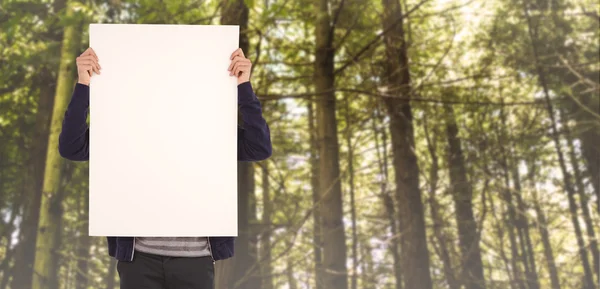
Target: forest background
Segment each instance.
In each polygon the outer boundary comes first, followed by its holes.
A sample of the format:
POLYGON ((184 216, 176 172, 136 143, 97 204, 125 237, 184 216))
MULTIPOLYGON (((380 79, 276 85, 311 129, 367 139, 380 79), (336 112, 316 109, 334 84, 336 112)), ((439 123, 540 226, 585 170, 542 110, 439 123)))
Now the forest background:
POLYGON ((492 289, 594 289, 599 285, 600 118, 599 7, 595 0, 212 0, 0 0, 0 289, 57 289, 118 288, 115 261, 108 256, 105 238, 88 236, 88 163, 66 161, 58 155, 57 140, 64 112, 76 81, 75 57, 87 48, 89 23, 199 24, 204 25, 234 24, 241 26, 240 45, 254 64, 252 82, 272 131, 273 155, 268 161, 238 164, 239 231, 234 258, 216 264, 216 288, 415 289, 492 289))

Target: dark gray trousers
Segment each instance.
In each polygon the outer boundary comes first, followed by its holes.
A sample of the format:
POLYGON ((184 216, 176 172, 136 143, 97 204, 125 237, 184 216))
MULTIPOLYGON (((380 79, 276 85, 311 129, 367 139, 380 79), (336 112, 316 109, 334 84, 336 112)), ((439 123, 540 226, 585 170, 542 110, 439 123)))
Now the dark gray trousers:
POLYGON ((136 251, 132 262, 118 262, 117 268, 120 278, 120 289, 214 289, 214 265, 211 257, 172 257, 155 255, 136 251))

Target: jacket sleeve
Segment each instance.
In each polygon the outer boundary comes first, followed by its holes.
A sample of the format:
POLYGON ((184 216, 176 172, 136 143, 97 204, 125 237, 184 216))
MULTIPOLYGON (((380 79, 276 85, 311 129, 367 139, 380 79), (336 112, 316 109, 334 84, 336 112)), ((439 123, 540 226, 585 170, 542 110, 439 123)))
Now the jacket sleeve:
POLYGON ((89 128, 86 122, 89 108, 89 86, 77 83, 66 111, 64 117, 62 124, 62 129, 59 138, 59 152, 62 157, 74 161, 84 161, 89 160, 89 128))
POLYGON ((272 148, 269 128, 265 120, 262 115, 261 105, 258 99, 254 93, 250 82, 246 82, 238 85, 238 104, 243 123, 242 127, 238 127, 238 161, 257 161, 264 160, 270 157, 272 153, 272 148))

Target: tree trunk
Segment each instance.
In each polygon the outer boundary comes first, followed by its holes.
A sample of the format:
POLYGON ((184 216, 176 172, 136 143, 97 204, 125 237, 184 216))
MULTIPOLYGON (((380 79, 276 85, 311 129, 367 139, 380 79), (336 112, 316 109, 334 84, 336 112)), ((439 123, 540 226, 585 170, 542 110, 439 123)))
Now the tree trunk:
POLYGON ((113 258, 110 258, 109 261, 110 262, 106 278, 106 289, 115 289, 115 277, 117 261, 113 258))
POLYGON ((347 151, 348 172, 351 216, 352 240, 352 262, 351 289, 357 289, 357 279, 358 261, 357 250, 358 242, 357 237, 356 218, 354 172, 354 168, 353 163, 354 159, 354 155, 352 143, 352 132, 351 127, 352 121, 350 115, 349 97, 346 94, 345 99, 345 111, 346 129, 345 133, 348 152, 347 151))
POLYGON ((296 289, 298 288, 296 280, 296 278, 294 275, 294 269, 293 265, 292 260, 289 255, 286 258, 286 274, 288 279, 289 289, 296 289))
MULTIPOLYGON (((11 288, 30 288, 32 284, 33 268, 35 259, 37 232, 39 222, 42 193, 42 189, 44 178, 44 171, 48 146, 49 130, 49 125, 51 118, 55 92, 55 84, 50 83, 54 81, 48 78, 46 83, 42 83, 41 86, 47 86, 49 89, 41 89, 36 115, 35 134, 32 143, 32 154, 30 158, 30 164, 29 171, 30 181, 28 195, 24 203, 23 214, 23 220, 20 228, 19 245, 17 249, 13 271, 18 273, 13 276, 11 283, 11 288)), ((51 76, 51 74, 48 70, 46 75, 51 76)))
POLYGON ((269 194, 270 187, 268 162, 265 160, 262 164, 262 183, 263 205, 263 214, 262 223, 263 231, 261 235, 261 249, 262 247, 261 261, 262 281, 263 289, 273 289, 272 271, 271 246, 271 235, 272 229, 271 222, 272 206, 269 194))
POLYGON ((371 254, 372 249, 370 244, 368 242, 361 246, 363 256, 361 264, 362 264, 362 284, 361 288, 366 289, 374 289, 378 287, 376 287, 377 279, 375 278, 375 274, 374 263, 373 258, 371 254))
POLYGON ((259 268, 257 263, 256 234, 250 227, 256 222, 256 215, 254 201, 254 190, 255 186, 254 179, 254 168, 250 162, 248 165, 238 165, 238 229, 239 233, 235 245, 234 267, 232 283, 230 283, 229 288, 237 288, 246 289, 261 288, 260 283, 259 268))
MULTIPOLYGON (((410 289, 432 289, 432 282, 429 270, 429 254, 425 229, 424 212, 419 184, 419 169, 416 156, 414 134, 410 101, 389 97, 384 100, 389 113, 393 156, 393 164, 395 169, 396 195, 399 206, 398 213, 399 224, 402 229, 401 248, 405 288, 410 289)), ((396 21, 402 17, 402 11, 398 1, 394 0, 382 0, 383 7, 386 7, 383 14, 383 29, 390 27, 395 27, 384 35, 384 39, 388 61, 388 70, 387 80, 388 88, 401 87, 397 90, 392 88, 389 93, 404 98, 409 98, 411 93, 408 62, 407 47, 404 39, 403 20, 396 21)))
POLYGON ((529 289, 539 289, 539 281, 531 239, 529 229, 529 221, 526 212, 527 210, 521 196, 521 189, 518 163, 515 159, 512 163, 512 173, 515 190, 515 194, 517 201, 517 205, 519 209, 517 215, 517 229, 519 233, 519 237, 521 246, 522 258, 525 265, 526 272, 525 273, 529 289))
MULTIPOLYGON (((87 189, 80 193, 82 194, 82 207, 81 214, 79 219, 83 221, 82 226, 79 230, 81 235, 78 237, 79 241, 78 247, 76 273, 76 289, 84 289, 88 288, 89 282, 89 268, 90 252, 91 238, 89 235, 89 226, 88 222, 89 218, 89 195, 87 189)), ((86 170, 85 175, 89 175, 89 170, 86 170)))
POLYGON ((256 195, 254 191, 255 187, 254 182, 254 166, 252 166, 253 170, 251 175, 253 178, 252 182, 252 186, 253 190, 249 196, 249 200, 248 203, 250 204, 248 221, 249 225, 249 254, 253 263, 249 270, 246 271, 246 276, 250 277, 247 283, 247 288, 262 288, 262 279, 260 275, 260 271, 261 269, 259 261, 260 260, 259 243, 258 245, 259 240, 257 210, 257 206, 256 195))
MULTIPOLYGON (((577 75, 572 72, 570 67, 565 62, 564 66, 558 69, 563 76, 560 80, 564 83, 559 83, 559 90, 563 87, 570 87, 573 93, 565 97, 561 107, 565 108, 569 111, 576 123, 577 131, 575 132, 580 142, 580 147, 587 169, 592 187, 596 195, 597 212, 600 214, 600 148, 598 144, 600 140, 600 97, 597 87, 600 76, 600 72, 596 69, 592 69, 582 73, 582 75, 577 75), (596 84, 587 85, 583 78, 590 80, 596 84)), ((560 28, 564 26, 561 22, 565 21, 564 8, 567 7, 566 1, 554 1, 551 5, 544 7, 550 12, 547 16, 539 19, 552 19, 554 23, 555 27, 559 28, 556 34, 562 36, 563 41, 574 35, 562 35, 560 34, 570 33, 560 28)), ((536 60, 536 69, 539 74, 545 74, 546 68, 551 74, 557 70, 550 68, 555 58, 546 58, 547 64, 539 64, 542 60, 538 57, 536 60)), ((534 46, 540 41, 537 38, 537 28, 528 14, 526 14, 531 39, 534 46), (533 43, 534 37, 536 43, 533 43)), ((568 55, 569 48, 565 47, 553 47, 547 52, 554 53, 563 50, 563 57, 568 55)), ((529 1, 523 3, 526 11, 528 8, 529 1)), ((534 51, 538 55, 544 54, 544 52, 534 51)), ((543 25, 549 24, 544 21, 543 25)), ((534 49, 538 49, 537 45, 534 49)))
POLYGON ((506 156, 504 156, 502 161, 503 173, 505 180, 505 188, 503 189, 502 196, 506 206, 507 213, 505 217, 505 225, 508 232, 511 254, 511 266, 513 273, 514 279, 519 289, 526 289, 525 280, 521 266, 522 259, 519 250, 519 245, 518 238, 515 231, 517 225, 516 216, 516 211, 513 200, 510 186, 508 166, 506 156))
POLYGON ((250 55, 249 54, 249 47, 250 49, 249 38, 247 33, 248 28, 249 10, 244 1, 242 0, 222 0, 222 10, 221 17, 220 21, 222 25, 239 25, 240 27, 239 47, 243 50, 246 56, 250 55))
MULTIPOLYGON (((600 149, 597 144, 600 143, 600 118, 597 117, 600 115, 600 106, 598 94, 588 93, 582 93, 580 100, 581 104, 575 102, 569 97, 566 98, 568 103, 574 108, 573 114, 577 124, 577 135, 580 142, 582 156, 586 165, 586 171, 591 183, 596 196, 596 209, 600 215, 600 149), (581 106, 585 106, 584 110, 581 106), (591 112, 596 114, 595 116, 591 112)), ((598 264, 597 260, 594 264, 598 264)), ((595 272, 598 273, 598 268, 595 272)))
POLYGON ((323 276, 321 249, 322 244, 321 237, 321 228, 320 205, 319 188, 318 145, 316 135, 318 133, 314 124, 314 119, 313 104, 310 100, 307 105, 308 107, 308 119, 310 139, 310 154, 311 176, 311 182, 313 202, 313 244, 315 268, 315 289, 322 289, 323 276))
MULTIPOLYGON (((518 289, 517 282, 517 276, 515 276, 515 271, 511 270, 512 264, 508 259, 505 252, 504 231, 506 220, 503 218, 502 220, 497 216, 493 197, 488 198, 490 205, 491 211, 493 217, 495 221, 496 229, 498 236, 497 238, 499 242, 499 254, 504 264, 506 274, 508 275, 510 287, 512 289, 518 289)), ((499 206, 500 209, 502 209, 501 215, 505 215, 505 207, 499 206)), ((493 265, 491 268, 493 269, 493 265)))
MULTIPOLYGON (((30 288, 32 284, 33 269, 35 258, 37 233, 40 215, 40 211, 44 178, 44 173, 47 157, 50 124, 56 91, 56 79, 53 72, 58 68, 51 64, 51 67, 46 67, 41 71, 39 79, 40 95, 37 106, 37 110, 35 124, 35 134, 31 143, 32 147, 31 155, 29 163, 30 180, 29 189, 30 189, 28 198, 23 209, 23 219, 20 227, 19 246, 18 250, 15 255, 15 263, 12 271, 19 273, 13 276, 11 283, 11 288, 30 288)), ((63 31, 57 25, 53 25, 55 32, 50 35, 50 41, 61 42, 63 31)), ((65 8, 66 0, 58 0, 53 3, 54 12, 61 12, 65 8)), ((58 22, 54 21, 53 24, 58 22)))
MULTIPOLYGON (((507 197, 509 198, 509 209, 512 209, 515 215, 514 217, 509 216, 510 220, 514 221, 514 225, 516 229, 521 252, 520 259, 524 266, 525 272, 525 281, 529 289, 539 289, 539 280, 537 272, 529 230, 529 224, 527 214, 527 210, 521 196, 522 192, 517 154, 513 150, 516 146, 512 140, 513 136, 507 132, 506 118, 504 108, 501 107, 502 135, 508 142, 510 148, 508 154, 502 146, 503 158, 503 168, 508 179, 508 169, 510 166, 510 172, 512 177, 514 190, 512 191, 509 189, 507 197), (518 210, 515 210, 512 200, 513 195, 515 196, 518 210), (510 158, 510 165, 507 163, 510 158)), ((509 180, 505 179, 507 188, 509 188, 509 180)))
POLYGON ((575 190, 573 186, 570 174, 567 169, 564 157, 560 144, 559 136, 553 107, 550 99, 550 95, 544 72, 539 62, 539 58, 537 48, 537 29, 532 26, 531 19, 529 15, 529 10, 526 2, 523 7, 528 23, 528 29, 532 45, 535 66, 538 73, 538 79, 543 89, 547 111, 551 121, 551 125, 552 137, 558 157, 559 163, 563 176, 564 187, 567 193, 572 222, 574 227, 581 260, 584 272, 584 289, 594 289, 594 285, 593 278, 580 226, 578 219, 577 208, 575 201, 575 190))
MULTIPOLYGON (((63 160, 58 151, 58 140, 62 125, 62 121, 73 87, 74 72, 75 67, 74 62, 79 40, 79 21, 72 21, 64 30, 61 52, 61 59, 49 136, 41 204, 36 246, 33 280, 33 289, 53 289, 58 288, 59 253, 56 251, 59 245, 58 241, 61 235, 60 228, 62 217, 62 200, 60 192, 60 186, 63 160)), ((74 10, 67 6, 67 18, 73 18, 74 10)))
MULTIPOLYGON (((596 207, 598 214, 600 214, 600 150, 598 147, 598 143, 600 143, 600 136, 598 133, 591 130, 588 130, 581 133, 580 139, 582 143, 582 149, 583 155, 586 161, 587 167, 587 171, 590 177, 591 182, 596 195, 597 202, 596 207)), ((600 114, 600 112, 596 113, 600 114)))
POLYGON ((434 190, 430 190, 430 201, 429 201, 432 218, 434 225, 434 235, 436 240, 439 245, 438 255, 441 260, 443 264, 444 273, 449 289, 461 289, 461 284, 459 280, 457 280, 456 275, 449 250, 447 244, 452 244, 451 240, 444 232, 444 222, 440 215, 440 206, 435 199, 436 194, 434 190))
POLYGON ((343 219, 343 209, 339 162, 339 146, 337 130, 336 109, 336 101, 334 91, 334 62, 333 33, 334 29, 331 25, 329 10, 329 0, 315 0, 316 18, 315 32, 316 42, 314 79, 315 85, 315 93, 320 96, 317 102, 318 139, 319 143, 319 190, 321 203, 320 210, 322 220, 323 262, 323 288, 332 289, 348 289, 346 264, 347 252, 343 219))
POLYGON ((579 201, 582 211, 586 227, 586 231, 588 236, 590 253, 592 254, 594 265, 594 270, 597 279, 600 283, 600 253, 598 249, 598 243, 595 234, 594 226, 588 205, 588 197, 585 191, 585 186, 582 174, 580 170, 578 161, 575 150, 575 146, 573 142, 573 138, 563 109, 559 109, 561 120, 564 120, 563 125, 569 149, 569 156, 574 175, 577 192, 579 196, 579 201))
POLYGON ((396 289, 402 289, 403 286, 402 277, 401 263, 398 248, 400 238, 396 221, 396 216, 393 199, 390 190, 388 190, 387 184, 389 180, 388 167, 387 138, 387 134, 384 128, 380 128, 377 122, 383 123, 382 115, 380 113, 379 107, 376 106, 372 123, 375 136, 375 143, 377 156, 380 172, 383 176, 380 185, 383 205, 386 210, 388 221, 389 219, 391 236, 389 249, 392 256, 396 289), (380 151, 379 136, 380 129, 381 130, 382 140, 381 150, 380 151))
MULTIPOLYGON (((13 243, 11 236, 15 230, 15 220, 19 212, 18 208, 21 206, 22 199, 26 195, 22 195, 20 201, 13 202, 9 219, 4 228, 2 234, 0 234, 0 238, 3 238, 7 240, 6 244, 4 248, 4 259, 0 264, 0 272, 2 272, 2 278, 0 282, 0 289, 5 289, 9 282, 10 277, 19 274, 13 274, 16 272, 14 267, 11 268, 10 263, 15 253, 15 249, 18 249, 18 243, 16 248, 11 250, 13 243)), ((14 288, 19 288, 17 287, 11 287, 14 288)))
MULTIPOLYGON (((256 277, 257 268, 256 259, 257 253, 254 249, 256 244, 253 239, 257 238, 250 228, 251 223, 250 220, 256 220, 256 212, 252 210, 253 205, 252 201, 254 193, 254 169, 252 163, 246 162, 238 162, 238 230, 239 234, 235 243, 235 249, 233 277, 227 288, 260 288, 260 278, 256 277)), ((239 46, 247 56, 249 53, 249 41, 247 33, 248 27, 248 18, 249 10, 243 0, 222 0, 222 12, 220 21, 222 25, 240 25, 239 46)))
POLYGON ((541 207, 539 203, 539 199, 537 193, 535 178, 536 172, 534 160, 530 160, 529 165, 529 180, 531 184, 534 199, 533 203, 536 214, 537 220, 537 226, 539 229, 542 242, 544 249, 544 253, 549 274, 551 279, 552 289, 561 289, 557 268, 554 260, 552 247, 551 247, 548 229, 548 224, 546 220, 545 214, 541 207))
POLYGON ((233 276, 233 272, 235 264, 235 257, 231 258, 217 262, 216 261, 215 268, 215 289, 232 289, 233 281, 232 283, 233 276))
POLYGON ((446 129, 448 141, 448 161, 450 181, 450 188, 454 201, 456 221, 458 226, 459 237, 459 241, 462 257, 462 279, 465 285, 466 289, 482 289, 486 287, 483 271, 477 226, 473 211, 472 196, 472 188, 467 177, 466 167, 461 146, 461 141, 458 134, 458 127, 456 123, 453 108, 447 104, 445 107, 446 119, 446 129))
MULTIPOLYGON (((600 96, 597 87, 600 73, 596 68, 583 73, 583 76, 575 75, 570 70, 570 68, 565 67, 562 69, 568 72, 561 87, 571 87, 573 94, 565 98, 565 102, 561 107, 566 107, 575 121, 577 129, 574 133, 580 141, 580 147, 583 159, 586 166, 586 171, 596 197, 596 210, 600 215, 600 148, 598 144, 600 140, 600 96), (586 78, 595 82, 596 87, 588 85, 581 85, 583 81, 582 77, 586 78)), ((562 26, 559 19, 565 20, 564 10, 557 5, 551 5, 551 13, 547 16, 553 20, 557 28, 562 26)), ((529 26, 533 27, 532 23, 528 16, 529 26)), ((567 39, 574 36, 568 35, 567 39)), ((544 73, 542 69, 538 69, 542 73, 544 73)), ((563 47, 557 49, 566 49, 563 47)))
MULTIPOLYGON (((507 208, 507 214, 505 218, 505 223, 509 238, 511 253, 511 267, 514 278, 513 282, 515 282, 519 289, 527 289, 525 281, 526 281, 522 271, 521 264, 526 265, 526 262, 520 262, 524 260, 519 252, 519 239, 517 236, 519 233, 517 221, 516 209, 513 200, 513 192, 511 191, 510 180, 510 173, 508 159, 508 153, 505 148, 505 145, 501 144, 500 148, 502 156, 500 162, 504 179, 504 188, 502 191, 502 196, 507 208), (515 235, 515 230, 517 231, 515 235)), ((508 145, 508 141, 505 112, 503 107, 500 110, 501 121, 500 134, 500 138, 507 142, 506 145, 508 145)))
POLYGON ((429 201, 431 217, 433 222, 433 229, 435 238, 439 246, 437 252, 443 264, 444 274, 448 284, 449 289, 460 289, 461 283, 457 280, 456 275, 449 250, 447 245, 452 243, 451 239, 444 234, 444 219, 441 215, 439 205, 436 199, 436 194, 439 178, 438 172, 439 170, 439 163, 436 151, 437 143, 437 133, 434 129, 432 140, 428 127, 427 117, 425 119, 424 124, 424 128, 427 144, 431 159, 431 166, 429 174, 429 201))

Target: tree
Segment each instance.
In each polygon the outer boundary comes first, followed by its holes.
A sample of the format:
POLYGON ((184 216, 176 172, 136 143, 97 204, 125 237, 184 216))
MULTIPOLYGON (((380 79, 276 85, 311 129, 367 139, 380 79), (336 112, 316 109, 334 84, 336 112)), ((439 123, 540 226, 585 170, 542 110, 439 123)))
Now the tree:
POLYGON ((62 215, 62 195, 60 191, 60 184, 62 173, 63 160, 58 151, 58 140, 62 125, 62 118, 70 97, 74 82, 75 70, 74 62, 79 41, 79 23, 69 1, 67 5, 67 12, 66 16, 69 20, 64 29, 61 52, 61 59, 51 123, 46 161, 38 230, 38 237, 36 243, 36 254, 34 266, 33 283, 32 289, 52 288, 59 288, 58 277, 59 262, 58 241, 60 237, 60 226, 62 215))
MULTIPOLYGON (((40 65, 40 73, 35 76, 33 86, 40 88, 35 121, 35 132, 31 144, 32 150, 29 159, 29 170, 27 174, 31 179, 27 181, 28 187, 23 210, 23 220, 20 227, 19 245, 14 257, 15 262, 13 271, 20 274, 14 274, 11 284, 11 288, 30 288, 32 284, 33 269, 35 258, 37 235, 40 213, 46 158, 48 147, 49 131, 56 90, 56 76, 54 72, 58 67, 51 62, 40 65)), ((61 42, 63 32, 56 20, 64 10, 66 2, 58 0, 53 3, 54 14, 46 20, 52 32, 49 38, 52 44, 61 42)), ((60 53, 59 49, 53 49, 47 54, 60 53)))
POLYGON ((463 156, 463 152, 453 109, 450 105, 445 105, 446 124, 446 128, 448 143, 448 163, 450 180, 451 186, 450 190, 454 200, 456 219, 459 235, 458 234, 462 257, 462 279, 467 289, 482 289, 486 287, 485 282, 477 229, 477 224, 474 216, 472 200, 473 196, 472 188, 468 179, 463 156))
MULTIPOLYGON (((427 120, 424 121, 424 128, 427 144, 431 159, 431 163, 429 171, 429 201, 431 217, 433 222, 433 228, 435 239, 437 242, 437 247, 435 243, 433 243, 434 249, 443 263, 444 274, 450 289, 460 289, 461 284, 457 278, 451 256, 451 251, 448 246, 451 242, 451 236, 449 236, 445 228, 448 227, 442 214, 441 207, 438 201, 436 192, 438 188, 439 178, 439 159, 436 151, 437 147, 437 131, 435 126, 431 134, 427 120)), ((437 114, 437 110, 434 110, 433 114, 437 114)))
POLYGON ((354 165, 353 163, 355 159, 354 150, 352 140, 352 130, 351 125, 353 121, 350 115, 349 95, 345 95, 344 106, 346 128, 344 134, 345 134, 347 149, 348 177, 350 201, 351 217, 352 241, 352 264, 351 287, 353 289, 357 289, 358 249, 358 243, 356 223, 355 183, 354 177, 354 165))
POLYGON ((400 237, 396 220, 395 206, 391 192, 388 188, 387 184, 389 180, 388 167, 387 136, 386 130, 377 123, 383 122, 383 117, 380 111, 379 101, 374 110, 372 121, 375 142, 375 146, 377 154, 377 159, 380 172, 383 176, 380 186, 382 201, 389 223, 391 236, 389 249, 392 256, 396 289, 400 289, 403 288, 401 263, 398 248, 400 237), (381 146, 379 142, 379 136, 380 132, 382 141, 381 146))
POLYGON ((586 193, 583 177, 579 167, 578 160, 575 150, 575 146, 573 143, 573 139, 569 125, 568 119, 565 116, 564 109, 559 109, 561 122, 564 122, 564 128, 569 150, 569 157, 571 164, 579 198, 579 204, 582 210, 584 220, 589 241, 589 250, 591 254, 594 266, 594 271, 600 283, 600 253, 598 249, 598 243, 596 237, 593 223, 589 208, 588 207, 588 197, 586 193))
POLYGON ((323 288, 334 289, 348 289, 346 264, 347 250, 344 225, 342 221, 343 215, 342 197, 339 162, 339 146, 336 113, 336 102, 334 90, 334 58, 333 39, 335 23, 331 24, 331 16, 329 10, 330 0, 315 0, 315 16, 316 14, 315 33, 316 42, 314 79, 315 85, 315 93, 319 96, 316 103, 319 150, 319 190, 321 203, 320 207, 322 226, 321 225, 323 248, 323 288))
POLYGON ((575 202, 575 192, 570 174, 567 170, 564 156, 560 144, 559 134, 557 129, 555 113, 550 97, 549 88, 546 81, 546 76, 539 62, 537 47, 537 27, 533 26, 529 12, 528 3, 524 3, 523 7, 528 23, 528 30, 532 46, 534 61, 538 75, 538 79, 543 90, 547 110, 551 123, 551 129, 552 139, 555 147, 563 177, 564 189, 566 190, 569 203, 569 210, 571 214, 571 219, 574 227, 581 260, 584 271, 584 288, 589 289, 594 288, 593 278, 585 247, 577 214, 577 205, 575 202))
MULTIPOLYGON (((256 238, 255 232, 251 228, 251 224, 252 220, 256 220, 256 213, 253 209, 254 189, 254 168, 252 163, 246 162, 238 162, 238 228, 239 234, 236 241, 235 250, 236 254, 235 259, 232 282, 230 284, 231 288, 260 288, 260 279, 255 276, 251 277, 256 270, 256 241, 251 241, 256 238)), ((248 18, 249 10, 244 0, 223 0, 222 5, 221 24, 228 25, 240 25, 240 31, 239 46, 247 56, 249 52, 248 25, 248 18)))
POLYGON ((396 196, 399 207, 397 211, 400 226, 402 230, 401 244, 402 264, 405 288, 410 289, 429 289, 433 288, 430 272, 429 254, 425 229, 424 212, 419 183, 419 169, 415 152, 415 145, 411 106, 408 100, 413 93, 410 84, 408 57, 403 25, 404 21, 400 4, 398 0, 383 0, 383 31, 389 30, 384 36, 385 48, 388 64, 386 77, 388 93, 395 96, 385 98, 384 102, 387 108, 390 119, 390 126, 393 157, 393 166, 395 171, 396 191, 396 196))
MULTIPOLYGON (((511 264, 514 282, 520 289, 527 289, 526 279, 522 270, 522 266, 528 267, 525 257, 525 252, 522 248, 523 240, 520 233, 516 206, 513 200, 514 194, 510 184, 510 166, 509 161, 511 153, 504 146, 500 146, 501 156, 500 164, 504 181, 504 187, 502 190, 502 196, 506 206, 507 213, 505 220, 506 229, 508 232, 511 255, 511 264)), ((507 125, 505 107, 500 108, 501 123, 499 135, 501 140, 508 140, 507 125)))
POLYGON ((539 228, 543 246, 544 248, 544 254, 546 262, 550 276, 551 281, 552 289, 560 289, 561 287, 560 281, 558 275, 558 271, 555 262, 553 250, 550 241, 548 229, 548 224, 545 213, 541 208, 539 201, 537 189, 535 185, 536 166, 535 165, 534 160, 530 160, 528 170, 529 172, 528 176, 533 192, 534 197, 533 202, 537 218, 537 227, 539 228))
POLYGON ((44 81, 39 86, 51 85, 48 89, 43 90, 40 94, 37 110, 36 119, 36 134, 32 143, 33 147, 31 161, 31 166, 28 196, 23 209, 23 221, 21 225, 19 240, 19 245, 15 257, 14 271, 21 273, 14 275, 11 284, 11 288, 27 288, 31 287, 35 257, 35 252, 42 196, 42 190, 49 135, 49 125, 53 107, 55 92, 55 79, 50 79, 53 74, 48 71, 43 77, 44 81))
POLYGON ((262 171, 262 187, 263 213, 262 222, 263 228, 260 241, 261 247, 261 252, 260 257, 262 281, 261 283, 264 289, 274 289, 272 278, 273 270, 272 265, 273 261, 271 255, 272 251, 271 244, 272 220, 271 218, 273 209, 270 194, 270 184, 269 177, 270 179, 268 161, 264 161, 261 163, 262 171))
POLYGON ((315 126, 314 105, 312 101, 307 102, 308 120, 310 151, 310 168, 311 166, 310 181, 312 190, 313 218, 313 242, 314 260, 315 264, 314 268, 315 274, 315 289, 322 289, 323 276, 321 245, 322 247, 321 234, 321 224, 320 209, 319 205, 320 201, 319 186, 319 169, 318 148, 317 135, 316 137, 317 130, 315 126))
MULTIPOLYGON (((90 283, 89 276, 89 266, 91 239, 89 235, 89 224, 87 220, 89 220, 89 197, 88 190, 81 190, 81 201, 78 200, 78 209, 79 220, 85 220, 81 222, 81 227, 79 228, 80 234, 77 239, 77 254, 78 258, 76 266, 76 289, 87 289, 90 283)), ((89 176, 89 166, 86 166, 84 175, 89 176)))

